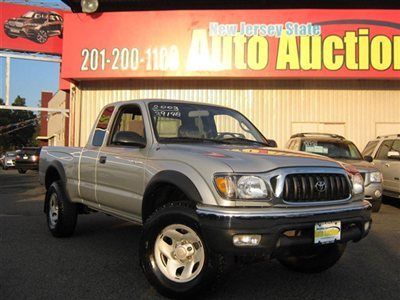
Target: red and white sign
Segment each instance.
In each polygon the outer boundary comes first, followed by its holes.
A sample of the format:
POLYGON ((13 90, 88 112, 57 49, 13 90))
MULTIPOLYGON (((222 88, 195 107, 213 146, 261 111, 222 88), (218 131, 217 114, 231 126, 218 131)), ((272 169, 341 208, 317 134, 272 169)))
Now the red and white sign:
POLYGON ((61 55, 62 51, 63 21, 63 15, 64 11, 41 7, 20 5, 8 3, 0 3, 0 21, 2 25, 0 29, 0 49, 5 49, 15 51, 40 53, 61 55))
POLYGON ((209 10, 193 11, 113 12, 89 15, 83 14, 65 14, 65 21, 62 75, 64 79, 78 79, 149 77, 193 77, 254 78, 367 78, 400 79, 400 10, 209 10))

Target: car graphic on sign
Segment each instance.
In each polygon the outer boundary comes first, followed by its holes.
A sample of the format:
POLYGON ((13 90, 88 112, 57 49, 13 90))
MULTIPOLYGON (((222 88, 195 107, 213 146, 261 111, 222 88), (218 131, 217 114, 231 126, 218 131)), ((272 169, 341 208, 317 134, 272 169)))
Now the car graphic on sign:
POLYGON ((63 19, 61 15, 55 12, 28 11, 20 17, 7 20, 4 25, 4 31, 9 38, 13 38, 22 37, 27 38, 37 43, 42 44, 46 43, 49 37, 56 36, 62 37, 63 19))

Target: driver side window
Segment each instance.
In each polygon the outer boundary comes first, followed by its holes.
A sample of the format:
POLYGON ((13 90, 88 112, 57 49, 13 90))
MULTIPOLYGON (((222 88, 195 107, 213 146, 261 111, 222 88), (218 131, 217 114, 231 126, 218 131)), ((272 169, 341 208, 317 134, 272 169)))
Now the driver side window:
POLYGON ((145 135, 144 124, 142 113, 139 106, 135 105, 122 108, 121 112, 118 117, 118 120, 116 121, 111 140, 111 145, 119 145, 118 136, 126 136, 133 137, 138 140, 144 142, 146 141, 145 135))

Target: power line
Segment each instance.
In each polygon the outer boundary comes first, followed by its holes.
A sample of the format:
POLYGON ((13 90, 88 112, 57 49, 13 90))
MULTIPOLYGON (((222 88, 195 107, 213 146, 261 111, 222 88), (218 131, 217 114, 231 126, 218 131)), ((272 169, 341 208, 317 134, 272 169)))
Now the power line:
POLYGON ((34 123, 37 123, 37 119, 32 119, 30 123, 22 127, 19 127, 12 130, 8 131, 4 133, 0 133, 0 136, 7 135, 13 132, 26 128, 30 126, 32 126, 37 125, 34 123))

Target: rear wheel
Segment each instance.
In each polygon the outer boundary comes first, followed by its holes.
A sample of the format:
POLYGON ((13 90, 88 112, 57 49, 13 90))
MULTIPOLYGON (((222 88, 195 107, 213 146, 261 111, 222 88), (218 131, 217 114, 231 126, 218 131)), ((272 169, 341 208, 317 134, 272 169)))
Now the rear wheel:
POLYGON ((63 189, 62 185, 59 181, 55 181, 49 188, 46 195, 46 209, 47 221, 48 227, 53 236, 58 237, 68 237, 72 235, 75 229, 76 224, 77 220, 77 205, 69 201, 66 194, 63 189))
POLYGON ((194 294, 200 292, 214 284, 217 277, 223 270, 222 263, 222 257, 209 252, 201 233, 194 211, 187 204, 180 202, 168 204, 156 211, 146 222, 143 229, 142 239, 140 247, 140 260, 142 268, 148 281, 156 288, 158 292, 168 297, 180 297, 194 294))
POLYGON ((24 174, 28 171, 23 169, 22 169, 18 169, 18 173, 20 174, 24 174))
POLYGON ((300 251, 292 255, 286 257, 282 257, 278 259, 282 265, 292 270, 305 273, 316 273, 324 271, 334 266, 344 253, 346 246, 345 242, 344 244, 336 244, 317 246, 311 249, 300 251))

